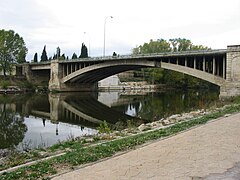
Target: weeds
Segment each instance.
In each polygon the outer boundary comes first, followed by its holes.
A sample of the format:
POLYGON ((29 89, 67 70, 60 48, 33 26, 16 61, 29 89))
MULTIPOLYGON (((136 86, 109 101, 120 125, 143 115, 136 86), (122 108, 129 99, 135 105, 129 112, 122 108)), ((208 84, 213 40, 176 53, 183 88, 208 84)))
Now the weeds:
POLYGON ((103 133, 110 134, 111 130, 107 122, 104 120, 97 129, 99 132, 99 133, 103 133))

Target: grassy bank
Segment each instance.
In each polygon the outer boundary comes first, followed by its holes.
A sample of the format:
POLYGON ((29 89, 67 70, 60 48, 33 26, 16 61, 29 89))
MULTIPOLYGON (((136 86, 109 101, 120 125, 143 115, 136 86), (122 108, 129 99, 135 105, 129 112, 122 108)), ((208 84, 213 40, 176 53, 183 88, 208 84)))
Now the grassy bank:
MULTIPOLYGON (((112 156, 118 152, 125 151, 131 149, 133 149, 137 146, 153 140, 159 139, 171 136, 184 131, 188 129, 199 125, 204 124, 209 121, 223 116, 227 114, 231 114, 240 111, 240 99, 236 98, 233 105, 228 105, 223 108, 219 108, 211 113, 200 117, 178 123, 165 128, 154 130, 148 131, 138 134, 109 141, 104 142, 100 141, 99 137, 94 137, 90 140, 91 139, 81 139, 73 140, 58 144, 51 147, 46 150, 53 153, 60 152, 66 152, 65 154, 58 157, 54 157, 50 159, 37 163, 33 165, 22 167, 14 171, 10 172, 3 173, 0 177, 0 179, 48 179, 48 177, 67 169, 73 169, 77 166, 87 163, 97 161, 97 160, 112 156)), ((44 157, 44 154, 39 153, 36 151, 18 156, 17 162, 16 157, 12 157, 11 164, 0 167, 2 169, 22 163, 26 161, 26 159, 38 159, 44 157)), ((105 139, 112 139, 107 133, 105 139)))

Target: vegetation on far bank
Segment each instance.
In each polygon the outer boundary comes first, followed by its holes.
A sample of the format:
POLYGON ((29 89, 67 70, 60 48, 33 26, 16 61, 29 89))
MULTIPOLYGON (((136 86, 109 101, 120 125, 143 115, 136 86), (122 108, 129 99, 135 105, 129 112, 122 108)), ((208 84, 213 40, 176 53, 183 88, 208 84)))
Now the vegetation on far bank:
POLYGON ((73 169, 77 166, 87 163, 97 161, 97 160, 112 156, 118 152, 134 149, 136 146, 141 145, 147 142, 152 140, 164 138, 178 133, 198 125, 204 124, 209 121, 225 115, 226 114, 231 114, 240 111, 240 97, 233 99, 230 104, 221 108, 215 109, 212 113, 201 116, 187 121, 183 121, 167 127, 146 132, 125 137, 122 137, 121 131, 117 133, 118 138, 114 139, 113 140, 110 134, 108 125, 105 123, 98 128, 103 132, 106 130, 107 133, 100 136, 96 136, 91 138, 79 138, 77 139, 73 138, 66 142, 62 142, 51 147, 47 149, 34 150, 28 153, 14 155, 9 159, 9 163, 1 166, 1 170, 29 161, 37 159, 40 159, 49 155, 48 153, 66 152, 65 154, 58 157, 54 157, 50 159, 37 163, 33 165, 22 167, 18 169, 11 172, 6 172, 1 175, 0 179, 34 179, 41 178, 46 179, 50 176, 60 172, 64 169, 64 170, 69 169, 69 170, 73 169))
POLYGON ((0 90, 9 90, 13 89, 16 90, 20 90, 24 92, 33 92, 37 89, 43 91, 47 91, 47 83, 38 84, 34 84, 28 81, 27 80, 25 77, 7 76, 6 77, 2 76, 0 76, 0 90))

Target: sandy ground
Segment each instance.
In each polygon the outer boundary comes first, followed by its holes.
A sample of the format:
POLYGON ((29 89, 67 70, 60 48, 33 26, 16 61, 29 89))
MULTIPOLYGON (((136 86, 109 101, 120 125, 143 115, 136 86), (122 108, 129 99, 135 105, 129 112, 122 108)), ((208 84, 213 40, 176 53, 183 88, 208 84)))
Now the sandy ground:
POLYGON ((56 180, 73 180, 77 179, 90 180, 105 179, 103 180, 131 179, 142 180, 140 179, 165 180, 196 180, 203 179, 212 180, 221 179, 228 180, 235 179, 240 180, 240 113, 228 117, 220 118, 217 120, 166 139, 158 141, 121 155, 88 166, 77 170, 60 175, 54 178, 56 180))

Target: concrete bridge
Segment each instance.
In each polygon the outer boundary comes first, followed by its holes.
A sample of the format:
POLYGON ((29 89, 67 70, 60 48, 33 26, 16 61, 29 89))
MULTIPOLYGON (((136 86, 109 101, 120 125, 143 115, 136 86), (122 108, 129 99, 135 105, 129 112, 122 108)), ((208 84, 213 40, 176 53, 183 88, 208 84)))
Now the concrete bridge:
POLYGON ((97 82, 112 75, 131 70, 135 70, 141 68, 161 68, 175 71, 187 74, 204 80, 212 83, 220 87, 220 97, 228 97, 240 95, 240 45, 236 45, 234 46, 229 46, 225 49, 197 51, 171 52, 152 54, 134 55, 111 57, 99 57, 64 61, 54 60, 44 63, 33 63, 25 64, 24 63, 22 73, 28 77, 26 78, 30 81, 45 79, 49 82, 49 91, 87 91, 97 89, 97 82))

